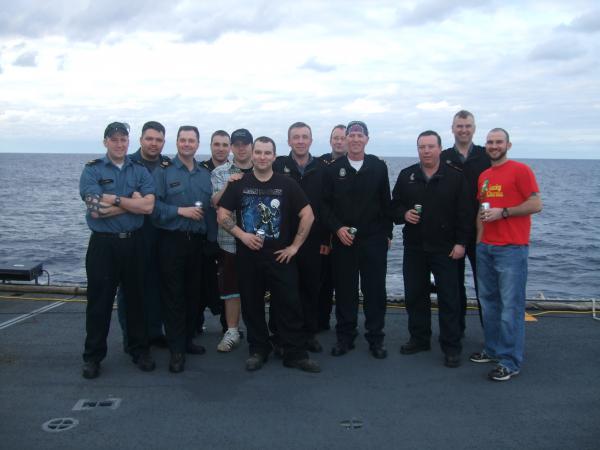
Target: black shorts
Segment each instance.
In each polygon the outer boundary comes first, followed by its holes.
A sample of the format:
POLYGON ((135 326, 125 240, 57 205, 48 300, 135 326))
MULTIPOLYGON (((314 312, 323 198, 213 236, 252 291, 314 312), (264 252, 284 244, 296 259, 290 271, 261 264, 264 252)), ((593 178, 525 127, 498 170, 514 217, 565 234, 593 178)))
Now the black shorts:
POLYGON ((219 291, 222 300, 227 300, 233 298, 239 298, 240 294, 239 295, 238 281, 236 269, 236 255, 228 252, 221 249, 219 252, 218 263, 218 271, 219 291))

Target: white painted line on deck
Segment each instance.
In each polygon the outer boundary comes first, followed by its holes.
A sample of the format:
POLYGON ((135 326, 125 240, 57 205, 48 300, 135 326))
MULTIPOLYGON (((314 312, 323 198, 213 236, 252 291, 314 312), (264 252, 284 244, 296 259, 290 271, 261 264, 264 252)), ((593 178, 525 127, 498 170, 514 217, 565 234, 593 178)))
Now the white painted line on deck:
POLYGON ((31 312, 17 317, 2 323, 0 323, 0 330, 7 328, 13 325, 21 322, 35 316, 43 313, 66 303, 67 302, 56 302, 51 304, 50 304, 35 310, 31 312))

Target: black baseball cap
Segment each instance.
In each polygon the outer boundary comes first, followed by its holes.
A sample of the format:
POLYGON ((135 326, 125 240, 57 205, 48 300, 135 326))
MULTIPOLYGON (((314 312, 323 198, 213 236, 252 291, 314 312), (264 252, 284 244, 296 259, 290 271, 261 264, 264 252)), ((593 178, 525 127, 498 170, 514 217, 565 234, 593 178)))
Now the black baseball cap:
POLYGON ((232 145, 236 142, 241 140, 244 145, 252 144, 253 142, 253 137, 251 133, 246 129, 236 129, 231 135, 231 143, 232 145))
POLYGON ((113 122, 108 125, 105 130, 104 134, 104 138, 111 137, 116 133, 121 133, 127 136, 129 135, 129 132, 130 128, 129 124, 120 122, 113 122))

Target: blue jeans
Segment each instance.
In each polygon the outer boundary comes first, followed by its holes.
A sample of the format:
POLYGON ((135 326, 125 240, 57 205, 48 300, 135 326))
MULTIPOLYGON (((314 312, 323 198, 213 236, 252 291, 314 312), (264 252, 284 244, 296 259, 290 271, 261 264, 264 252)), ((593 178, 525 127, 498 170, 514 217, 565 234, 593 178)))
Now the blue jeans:
POLYGON ((524 347, 524 325, 527 271, 528 246, 518 245, 497 246, 480 243, 477 246, 477 277, 480 301, 482 309, 484 334, 485 338, 485 352, 491 356, 498 358, 499 364, 512 371, 519 370, 523 359, 524 347))

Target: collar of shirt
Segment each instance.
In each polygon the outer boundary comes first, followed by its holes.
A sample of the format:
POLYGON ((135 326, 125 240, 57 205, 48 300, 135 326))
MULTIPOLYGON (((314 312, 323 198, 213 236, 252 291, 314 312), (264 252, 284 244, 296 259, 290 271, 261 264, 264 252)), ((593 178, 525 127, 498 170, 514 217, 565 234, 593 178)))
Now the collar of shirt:
POLYGON ((313 161, 313 157, 309 152, 308 156, 308 160, 306 164, 307 165, 301 166, 299 165, 293 156, 292 152, 290 152, 289 157, 293 162, 302 176, 304 175, 304 173, 313 161))
MULTIPOLYGON (((179 169, 184 168, 187 170, 187 166, 179 159, 179 155, 177 155, 172 159, 172 163, 179 169)), ((190 173, 192 173, 198 170, 199 170, 199 166, 198 162, 194 159, 193 160, 194 166, 190 173)))
POLYGON ((472 155, 473 149, 473 144, 472 141, 467 152, 467 154, 466 158, 454 144, 453 148, 454 150, 457 154, 461 162, 463 163, 472 155))
MULTIPOLYGON (((117 168, 118 168, 118 166, 114 164, 114 162, 108 157, 107 153, 102 160, 104 165, 111 165, 117 168)), ((131 158, 127 155, 125 155, 122 168, 126 167, 128 165, 132 164, 131 158)))
MULTIPOLYGON (((368 170, 372 168, 372 161, 368 154, 365 153, 362 161, 362 165, 359 172, 363 173, 368 170)), ((342 160, 343 164, 347 167, 345 168, 351 168, 354 172, 358 173, 350 163, 350 159, 347 154, 342 157, 338 158, 339 159, 335 161, 342 160)))
POLYGON ((444 172, 445 168, 444 169, 444 165, 440 160, 440 163, 437 171, 430 177, 428 177, 422 167, 421 163, 419 163, 420 174, 425 182, 427 183, 433 179, 443 177, 444 172))

